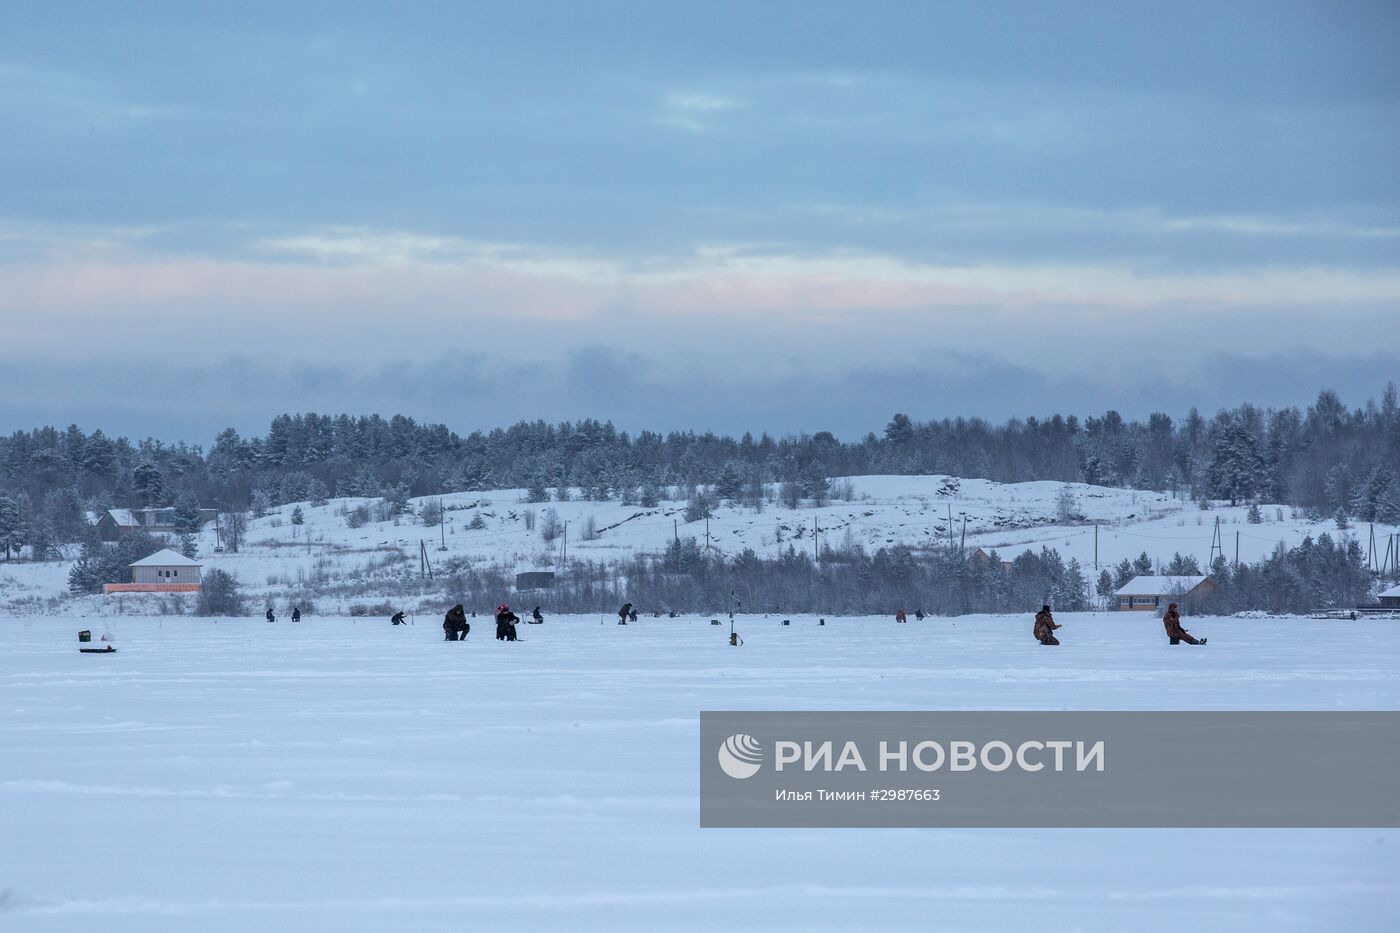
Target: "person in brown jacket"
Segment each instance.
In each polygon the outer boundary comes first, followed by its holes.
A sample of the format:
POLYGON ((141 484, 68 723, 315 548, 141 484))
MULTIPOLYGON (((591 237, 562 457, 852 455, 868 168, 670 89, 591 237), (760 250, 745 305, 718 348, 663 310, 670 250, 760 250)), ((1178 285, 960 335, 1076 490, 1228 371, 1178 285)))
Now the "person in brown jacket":
POLYGON ((907 617, 905 612, 902 608, 897 610, 895 617, 895 621, 898 623, 903 623, 907 622, 907 617))
POLYGON ((1203 645, 1207 642, 1206 638, 1196 639, 1182 627, 1177 603, 1172 602, 1163 617, 1164 626, 1170 645, 1176 645, 1183 641, 1191 645, 1203 645))
POLYGON ((1063 627, 1054 622, 1049 605, 1043 605, 1041 611, 1036 614, 1033 631, 1036 639, 1043 645, 1059 645, 1060 641, 1053 634, 1054 630, 1063 627))
POLYGON ((453 641, 464 640, 470 629, 470 625, 467 621, 463 605, 458 603, 445 615, 443 626, 446 640, 453 641))

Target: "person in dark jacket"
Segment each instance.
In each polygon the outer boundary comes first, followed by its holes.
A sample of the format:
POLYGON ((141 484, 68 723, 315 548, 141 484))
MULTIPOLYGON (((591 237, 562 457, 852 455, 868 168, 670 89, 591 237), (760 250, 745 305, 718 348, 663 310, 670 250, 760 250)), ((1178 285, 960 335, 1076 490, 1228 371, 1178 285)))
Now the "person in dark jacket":
POLYGON ((464 640, 470 629, 470 625, 467 620, 463 604, 456 604, 445 616, 443 626, 446 640, 464 640))
POLYGON ((397 611, 391 618, 391 624, 396 626, 406 624, 405 617, 405 613, 402 611, 397 611))
POLYGON ((291 618, 292 623, 299 623, 301 619, 301 613, 299 607, 294 607, 292 611, 291 618))
POLYGON ((502 603, 498 607, 495 618, 496 624, 496 640, 516 641, 515 625, 521 620, 509 609, 507 604, 502 603))
POLYGON ((1043 645, 1059 645, 1060 641, 1052 633, 1061 626, 1055 623, 1049 605, 1043 605, 1041 611, 1036 614, 1033 632, 1039 643, 1043 645))
POLYGON ((1184 629, 1181 624, 1181 619, 1178 609, 1178 604, 1173 602, 1169 604, 1168 608, 1163 617, 1164 627, 1169 640, 1169 644, 1176 645, 1183 641, 1191 645, 1203 645, 1207 642, 1206 638, 1197 639, 1184 629))
POLYGON ((632 614, 632 605, 630 602, 625 604, 618 610, 619 624, 623 625, 627 624, 629 615, 632 614))
POLYGON ((915 614, 915 618, 921 621, 925 619, 926 613, 921 609, 917 609, 915 614))
POLYGON ((540 607, 536 606, 533 610, 531 616, 530 624, 542 624, 544 620, 540 607))
POLYGON ((265 616, 267 623, 273 623, 276 621, 276 617, 271 607, 266 610, 265 616))
POLYGON ((638 619, 638 610, 634 607, 629 614, 628 618, 630 622, 636 622, 638 619))

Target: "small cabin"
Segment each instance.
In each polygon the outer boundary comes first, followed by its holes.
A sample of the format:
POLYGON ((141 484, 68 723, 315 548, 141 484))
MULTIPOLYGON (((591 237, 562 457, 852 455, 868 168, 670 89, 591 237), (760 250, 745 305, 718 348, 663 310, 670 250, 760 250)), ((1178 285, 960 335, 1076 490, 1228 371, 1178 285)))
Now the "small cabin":
POLYGON ((1181 604, 1192 598, 1202 596, 1215 588, 1216 584, 1207 576, 1138 576, 1129 581, 1116 591, 1119 610, 1148 611, 1164 611, 1170 602, 1181 604))
POLYGON ((1380 593, 1379 596, 1380 605, 1385 608, 1400 609, 1400 584, 1380 593))
POLYGON ((163 549, 130 565, 132 579, 130 583, 104 583, 104 593, 139 592, 163 592, 167 593, 198 592, 201 584, 202 564, 175 551, 168 549, 163 549))
POLYGON ((516 573, 516 591, 522 591, 540 589, 547 589, 553 587, 556 575, 554 570, 530 570, 516 573))

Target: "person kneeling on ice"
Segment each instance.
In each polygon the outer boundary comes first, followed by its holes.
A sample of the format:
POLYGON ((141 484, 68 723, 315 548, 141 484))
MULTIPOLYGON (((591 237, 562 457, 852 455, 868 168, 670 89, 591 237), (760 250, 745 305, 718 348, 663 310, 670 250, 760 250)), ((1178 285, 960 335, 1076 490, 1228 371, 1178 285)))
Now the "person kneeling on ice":
POLYGON ((618 624, 623 625, 627 624, 628 618, 632 611, 632 605, 630 602, 624 604, 618 611, 619 620, 618 624))
POLYGON ((456 604, 445 616, 443 626, 446 640, 453 641, 463 641, 471 628, 467 620, 463 604, 456 604))
POLYGON ((299 607, 294 607, 292 611, 291 618, 292 623, 299 623, 301 619, 301 612, 299 607))
POLYGON ((507 604, 502 603, 498 607, 495 618, 496 624, 496 640, 517 641, 515 626, 520 620, 509 608, 507 604))
POLYGON ((1053 634, 1054 630, 1063 627, 1054 622, 1052 613, 1049 605, 1043 605, 1041 611, 1036 614, 1033 632, 1039 643, 1043 645, 1059 645, 1060 641, 1053 634))
POLYGON ((1169 639, 1169 644, 1176 645, 1183 641, 1191 645, 1204 645, 1207 641, 1206 637, 1198 639, 1194 637, 1182 627, 1180 614, 1178 610, 1178 604, 1173 602, 1169 604, 1168 608, 1163 617, 1164 627, 1169 639))
POLYGON ((541 607, 537 606, 533 608, 530 624, 543 624, 544 618, 541 612, 541 607))
POLYGON ((399 625, 405 625, 405 613, 402 611, 397 611, 391 618, 391 624, 396 626, 399 625))

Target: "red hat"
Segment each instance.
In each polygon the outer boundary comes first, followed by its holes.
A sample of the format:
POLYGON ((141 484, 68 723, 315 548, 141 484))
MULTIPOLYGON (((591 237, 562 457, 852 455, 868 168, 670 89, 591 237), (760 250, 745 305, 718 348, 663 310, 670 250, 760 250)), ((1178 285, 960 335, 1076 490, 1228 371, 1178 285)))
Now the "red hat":
POLYGON ((498 612, 503 612, 508 610, 508 604, 503 603, 498 606, 498 612))

